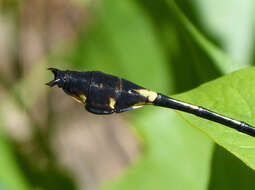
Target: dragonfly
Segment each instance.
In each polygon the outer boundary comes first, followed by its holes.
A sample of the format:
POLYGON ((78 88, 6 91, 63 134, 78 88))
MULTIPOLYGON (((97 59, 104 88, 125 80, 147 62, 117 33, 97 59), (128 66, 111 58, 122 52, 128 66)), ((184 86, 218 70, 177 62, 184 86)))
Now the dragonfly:
POLYGON ((255 128, 245 122, 236 120, 199 106, 178 100, 145 88, 125 79, 98 71, 83 71, 62 70, 54 68, 48 68, 54 75, 54 79, 46 84, 51 87, 56 85, 60 88, 62 88, 64 92, 74 98, 75 100, 84 105, 86 110, 94 114, 109 114, 125 112, 139 108, 145 105, 151 105, 174 109, 188 113, 196 116, 202 118, 219 123, 223 125, 234 129, 242 133, 255 137, 255 128))

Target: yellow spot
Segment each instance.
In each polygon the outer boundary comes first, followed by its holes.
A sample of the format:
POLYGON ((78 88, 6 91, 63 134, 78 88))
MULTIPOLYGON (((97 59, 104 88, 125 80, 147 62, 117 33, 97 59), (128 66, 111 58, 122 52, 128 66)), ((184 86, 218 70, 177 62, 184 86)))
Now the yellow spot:
POLYGON ((133 105, 134 106, 142 106, 146 104, 145 102, 139 102, 133 105))
POLYGON ((80 96, 81 99, 84 103, 85 105, 86 100, 86 96, 82 94, 80 96))
POLYGON ((72 98, 78 102, 82 104, 85 104, 86 102, 86 96, 82 94, 83 95, 75 96, 77 95, 72 95, 72 98))
POLYGON ((158 94, 156 92, 145 89, 136 89, 135 91, 139 93, 141 95, 147 98, 148 98, 149 102, 154 102, 154 101, 157 97, 158 94))
POLYGON ((109 98, 109 107, 113 109, 115 109, 115 106, 116 102, 114 98, 109 98))

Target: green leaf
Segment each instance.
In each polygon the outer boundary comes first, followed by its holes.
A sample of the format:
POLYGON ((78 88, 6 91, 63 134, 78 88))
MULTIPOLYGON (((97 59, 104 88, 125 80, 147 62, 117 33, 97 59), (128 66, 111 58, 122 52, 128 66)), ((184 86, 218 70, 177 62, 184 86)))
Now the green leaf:
MULTIPOLYGON (((232 118, 246 122, 254 126, 255 124, 254 116, 255 108, 254 110, 255 100, 255 91, 254 87, 255 83, 255 68, 247 68, 249 69, 242 70, 223 77, 203 85, 193 90, 177 96, 175 97, 184 101, 199 105, 232 118)), ((254 138, 236 131, 235 130, 213 122, 206 120, 184 113, 180 113, 183 118, 192 126, 199 129, 207 135, 214 141, 238 157, 251 168, 255 170, 255 142, 254 138)))

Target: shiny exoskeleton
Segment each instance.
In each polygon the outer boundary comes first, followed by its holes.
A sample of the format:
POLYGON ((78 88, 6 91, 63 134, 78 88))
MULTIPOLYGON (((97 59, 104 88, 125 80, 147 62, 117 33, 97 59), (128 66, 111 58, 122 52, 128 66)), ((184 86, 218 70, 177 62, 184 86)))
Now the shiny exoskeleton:
POLYGON ((80 103, 84 104, 86 109, 90 112, 96 114, 108 114, 124 112, 140 107, 147 104, 170 108, 182 111, 219 123, 249 135, 255 137, 255 128, 254 128, 246 123, 229 118, 199 106, 192 105, 166 96, 144 88, 129 81, 115 76, 96 71, 81 72, 77 71, 61 70, 54 68, 49 68, 54 74, 54 79, 46 84, 51 87, 56 85, 64 90, 64 92, 71 96, 80 103))
POLYGON ((97 71, 80 72, 76 71, 63 71, 53 68, 49 68, 55 74, 55 79, 47 84, 52 87, 52 86, 57 85, 74 98, 79 102, 85 105, 85 108, 90 112, 97 114, 110 114, 115 112, 118 113, 126 111, 137 108, 142 105, 151 103, 157 98, 157 93, 150 91, 127 80, 114 76, 97 71))

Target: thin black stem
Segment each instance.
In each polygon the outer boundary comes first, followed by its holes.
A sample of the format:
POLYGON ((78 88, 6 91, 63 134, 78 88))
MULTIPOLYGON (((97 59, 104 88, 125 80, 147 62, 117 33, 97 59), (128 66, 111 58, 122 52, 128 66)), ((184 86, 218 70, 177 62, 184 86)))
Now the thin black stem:
POLYGON ((203 118, 222 124, 229 127, 237 130, 238 131, 254 137, 255 137, 255 128, 244 122, 232 119, 233 118, 226 117, 224 116, 209 110, 199 106, 197 106, 180 101, 166 96, 161 94, 158 94, 158 96, 154 102, 154 105, 170 108, 178 110, 192 114, 197 116, 203 118))

